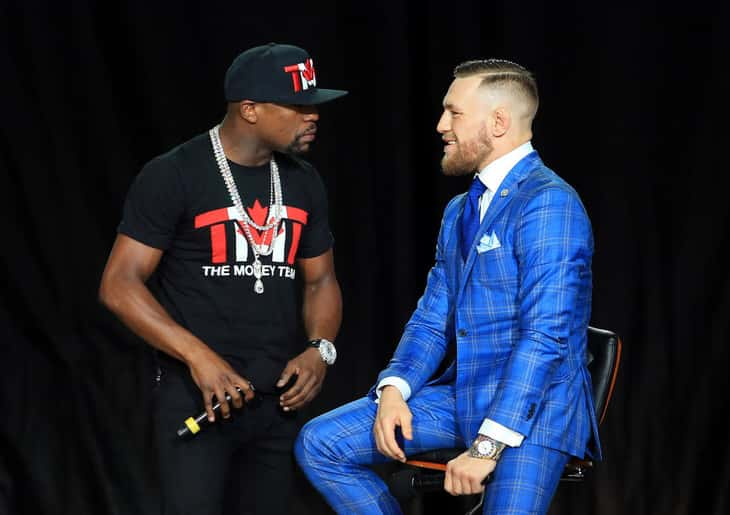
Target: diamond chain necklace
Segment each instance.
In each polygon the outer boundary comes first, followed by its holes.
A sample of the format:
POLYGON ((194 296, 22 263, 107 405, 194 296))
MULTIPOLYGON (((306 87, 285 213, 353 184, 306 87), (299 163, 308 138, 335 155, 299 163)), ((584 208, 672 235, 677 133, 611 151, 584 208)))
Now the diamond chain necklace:
POLYGON ((262 280, 263 270, 259 256, 268 256, 273 252, 274 234, 282 218, 282 198, 281 185, 278 167, 272 154, 270 161, 270 183, 269 222, 263 225, 257 224, 248 214, 244 208, 224 152, 219 133, 220 125, 216 125, 209 132, 214 154, 219 170, 228 190, 231 199, 241 219, 239 223, 242 227, 250 247, 254 254, 253 272, 255 278, 254 291, 258 294, 265 292, 262 280), (255 243, 249 225, 264 233, 260 245, 255 243), (270 245, 265 245, 267 231, 272 231, 270 245))

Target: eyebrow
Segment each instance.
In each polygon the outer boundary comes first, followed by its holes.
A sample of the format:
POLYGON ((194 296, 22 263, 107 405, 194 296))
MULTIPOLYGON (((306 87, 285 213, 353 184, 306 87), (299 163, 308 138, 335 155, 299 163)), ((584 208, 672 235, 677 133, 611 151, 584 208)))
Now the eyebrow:
POLYGON ((444 102, 443 104, 443 108, 445 109, 452 110, 459 110, 458 106, 450 102, 444 102))

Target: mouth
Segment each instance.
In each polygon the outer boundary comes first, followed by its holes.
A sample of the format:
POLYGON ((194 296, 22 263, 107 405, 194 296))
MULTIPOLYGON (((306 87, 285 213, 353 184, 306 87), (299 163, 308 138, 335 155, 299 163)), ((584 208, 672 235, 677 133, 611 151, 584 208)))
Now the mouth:
POLYGON ((444 152, 446 152, 448 148, 456 145, 456 140, 448 139, 443 138, 444 146, 444 152))
POLYGON ((299 141, 304 142, 313 142, 316 137, 317 128, 314 128, 307 131, 306 131, 299 137, 299 141))

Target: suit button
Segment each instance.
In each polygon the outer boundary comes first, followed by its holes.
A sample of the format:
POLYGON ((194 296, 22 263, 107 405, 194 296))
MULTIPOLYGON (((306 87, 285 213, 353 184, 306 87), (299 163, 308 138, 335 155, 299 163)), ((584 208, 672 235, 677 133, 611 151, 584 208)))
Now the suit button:
POLYGON ((468 332, 466 330, 462 329, 461 328, 458 332, 458 334, 460 337, 464 337, 468 335, 468 332))
POLYGON ((536 407, 534 403, 531 403, 525 420, 529 421, 533 416, 535 412, 535 407, 536 407))

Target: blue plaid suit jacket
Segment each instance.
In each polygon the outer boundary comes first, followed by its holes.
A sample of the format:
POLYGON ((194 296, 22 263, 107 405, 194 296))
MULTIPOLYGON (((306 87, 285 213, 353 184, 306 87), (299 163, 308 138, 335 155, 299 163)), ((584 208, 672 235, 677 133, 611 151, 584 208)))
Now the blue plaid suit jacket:
POLYGON ((428 276, 427 286, 386 369, 380 373, 378 380, 395 375, 407 381, 414 396, 424 385, 455 382, 458 426, 466 443, 472 441, 485 417, 524 435, 529 442, 580 456, 585 455, 590 437, 595 438, 588 454, 601 458, 587 362, 586 334, 591 310, 593 237, 589 219, 576 191, 542 163, 537 153, 532 151, 511 170, 492 199, 465 263, 460 255, 460 220, 466 195, 458 195, 446 206, 438 239, 435 263, 428 276), (456 359, 438 379, 433 377, 451 344, 456 344, 456 359), (493 234, 502 246, 483 245, 493 234))

